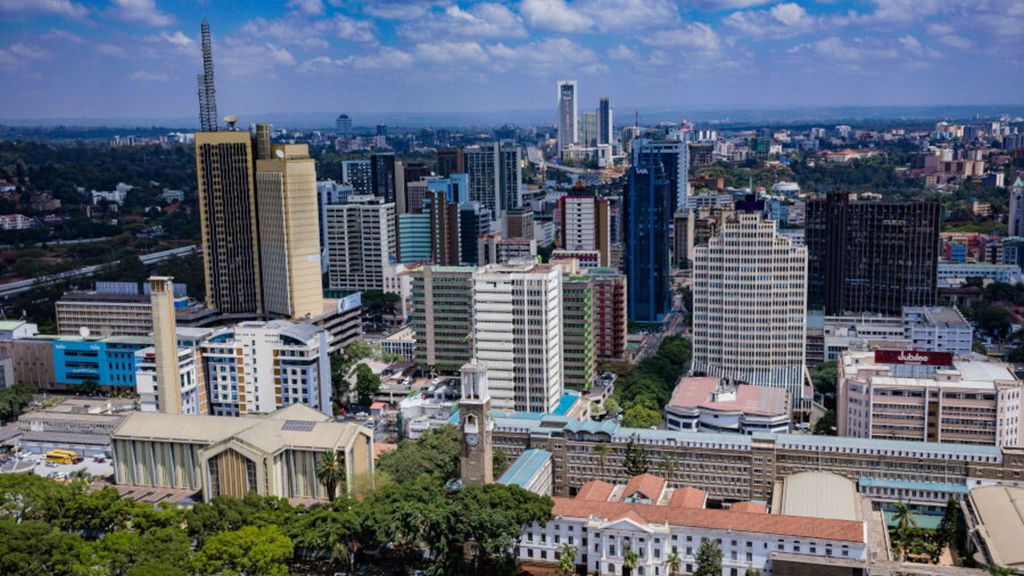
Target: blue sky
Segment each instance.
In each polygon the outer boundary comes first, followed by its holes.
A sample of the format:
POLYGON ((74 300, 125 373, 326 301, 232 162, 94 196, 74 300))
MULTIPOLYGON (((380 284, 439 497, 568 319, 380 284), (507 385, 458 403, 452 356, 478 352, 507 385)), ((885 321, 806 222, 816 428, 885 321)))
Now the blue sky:
POLYGON ((198 46, 199 22, 205 15, 213 28, 219 109, 226 113, 488 111, 554 107, 556 79, 573 78, 580 82, 581 108, 593 108, 600 96, 610 96, 614 108, 704 108, 862 105, 1024 104, 1024 0, 823 0, 808 2, 745 0, 518 0, 507 2, 407 0, 174 0, 0 0, 0 118, 178 118, 196 115, 195 76, 201 67, 198 46))

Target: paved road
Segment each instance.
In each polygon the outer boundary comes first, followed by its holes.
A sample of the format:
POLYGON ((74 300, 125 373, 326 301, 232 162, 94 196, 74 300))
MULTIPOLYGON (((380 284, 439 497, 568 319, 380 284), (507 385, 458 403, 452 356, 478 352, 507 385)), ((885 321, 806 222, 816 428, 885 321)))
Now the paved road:
MULTIPOLYGON (((25 280, 12 282, 0 285, 0 297, 12 296, 29 290, 39 285, 44 285, 87 276, 97 273, 107 267, 115 265, 118 261, 85 267, 56 274, 25 280)), ((143 255, 138 258, 145 264, 153 264, 172 257, 189 255, 199 250, 197 244, 143 255)))

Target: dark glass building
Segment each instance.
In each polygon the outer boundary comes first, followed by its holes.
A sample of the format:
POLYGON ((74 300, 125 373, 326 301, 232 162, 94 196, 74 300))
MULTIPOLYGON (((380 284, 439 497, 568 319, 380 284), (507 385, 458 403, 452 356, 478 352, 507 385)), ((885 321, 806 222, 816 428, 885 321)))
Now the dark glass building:
POLYGON ((396 160, 394 153, 373 153, 370 158, 371 182, 371 191, 373 195, 384 198, 386 203, 396 202, 396 171, 397 167, 396 160))
POLYGON ((901 315, 903 306, 932 306, 936 304, 941 210, 938 202, 852 202, 846 193, 836 193, 808 204, 805 231, 809 257, 808 307, 830 314, 870 312, 891 315, 901 315))
POLYGON ((623 209, 624 263, 629 286, 627 310, 630 320, 639 323, 662 323, 671 309, 671 298, 669 257, 670 247, 669 235, 670 223, 674 212, 672 203, 671 184, 660 154, 636 148, 649 146, 649 141, 640 140, 634 143, 634 162, 628 174, 628 183, 624 193, 623 209))

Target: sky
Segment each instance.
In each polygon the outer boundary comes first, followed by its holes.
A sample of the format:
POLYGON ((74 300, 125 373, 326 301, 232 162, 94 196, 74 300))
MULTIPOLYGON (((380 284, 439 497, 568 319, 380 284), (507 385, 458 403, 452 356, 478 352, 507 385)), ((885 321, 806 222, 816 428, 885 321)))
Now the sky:
POLYGON ((602 95, 610 97, 613 108, 725 109, 736 108, 1024 104, 1024 0, 820 0, 805 2, 750 0, 514 0, 506 2, 436 0, 0 0, 0 119, 109 118, 189 118, 197 116, 195 76, 200 71, 199 24, 206 16, 213 31, 219 114, 347 112, 359 123, 358 113, 409 112, 473 112, 551 108, 554 123, 557 79, 578 80, 581 110, 593 109, 602 95))

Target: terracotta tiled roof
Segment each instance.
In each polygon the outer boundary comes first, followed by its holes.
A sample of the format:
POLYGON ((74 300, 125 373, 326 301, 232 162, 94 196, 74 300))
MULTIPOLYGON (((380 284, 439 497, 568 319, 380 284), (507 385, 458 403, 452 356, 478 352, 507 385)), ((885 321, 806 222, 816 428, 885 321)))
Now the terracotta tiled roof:
POLYGON ((382 443, 377 442, 373 444, 373 456, 375 461, 383 454, 391 451, 397 449, 397 444, 382 443))
POLYGON ((744 501, 736 503, 731 506, 730 510, 735 512, 756 513, 767 513, 767 510, 765 506, 751 501, 744 501))
POLYGON ((578 499, 590 501, 607 501, 615 485, 599 480, 593 480, 584 484, 579 491, 576 497, 578 499))
POLYGON ((765 388, 746 385, 737 386, 734 400, 712 401, 712 395, 720 383, 720 379, 716 377, 684 377, 679 380, 669 403, 669 407, 688 408, 701 408, 728 412, 737 411, 745 414, 773 416, 787 413, 786 390, 779 388, 765 388))
POLYGON ((655 502, 658 501, 665 486, 665 480, 651 474, 643 474, 630 479, 622 493, 623 499, 631 496, 638 492, 642 493, 645 497, 655 502))
POLYGON ((668 505, 671 506, 686 508, 703 508, 706 501, 706 492, 697 488, 689 487, 676 488, 671 497, 668 505))
POLYGON ((638 517, 649 523, 708 529, 726 530, 823 540, 864 543, 864 530, 862 522, 744 512, 729 510, 684 508, 672 506, 645 504, 633 504, 621 502, 603 502, 555 497, 553 511, 554 517, 587 519, 593 517, 610 521, 626 517, 634 519, 638 517))

